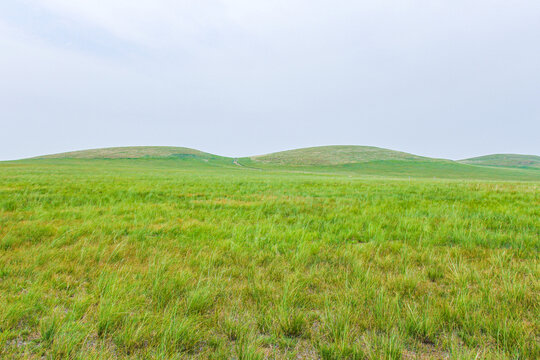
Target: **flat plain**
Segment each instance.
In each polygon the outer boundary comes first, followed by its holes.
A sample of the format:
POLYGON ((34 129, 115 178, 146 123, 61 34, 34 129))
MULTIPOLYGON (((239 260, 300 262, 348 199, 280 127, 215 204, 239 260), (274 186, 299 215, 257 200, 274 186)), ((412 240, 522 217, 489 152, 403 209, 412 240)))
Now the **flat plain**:
POLYGON ((191 153, 184 156, 161 159, 40 159, 0 163, 0 358, 57 359, 534 359, 540 358, 540 171, 533 169, 503 169, 417 159, 414 164, 398 157, 382 161, 314 167, 276 166, 248 158, 237 160, 191 153))

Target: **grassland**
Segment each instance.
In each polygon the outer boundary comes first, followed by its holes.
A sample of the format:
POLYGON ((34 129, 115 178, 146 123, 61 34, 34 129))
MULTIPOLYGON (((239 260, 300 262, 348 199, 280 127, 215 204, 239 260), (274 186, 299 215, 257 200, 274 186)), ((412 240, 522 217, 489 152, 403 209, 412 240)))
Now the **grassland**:
POLYGON ((68 152, 37 157, 36 159, 127 159, 150 158, 191 158, 212 159, 221 158, 221 157, 190 148, 180 147, 156 146, 137 146, 135 147, 118 147, 84 150, 68 152))
POLYGON ((271 170, 303 173, 320 174, 330 174, 353 177, 360 176, 368 176, 401 179, 405 178, 442 179, 480 180, 535 181, 540 181, 540 169, 532 168, 514 168, 483 166, 476 166, 445 160, 436 161, 430 160, 381 160, 352 163, 330 166, 290 165, 284 165, 277 163, 267 163, 255 161, 249 158, 237 159, 238 164, 253 170, 267 171, 271 170))
POLYGON ((537 170, 496 169, 457 164, 458 168, 436 162, 371 162, 330 167, 277 167, 244 158, 237 165, 225 158, 180 157, 165 159, 47 159, 0 163, 0 358, 57 359, 420 359, 533 359, 540 357, 540 227, 540 184, 537 170))
POLYGON ((540 168, 540 156, 532 155, 508 154, 494 154, 462 160, 461 159, 461 163, 484 166, 514 167, 529 168, 540 168))
POLYGON ((340 145, 336 146, 325 146, 305 148, 283 151, 270 154, 250 157, 250 159, 256 162, 277 164, 284 165, 299 165, 318 166, 339 165, 355 163, 360 163, 372 161, 397 160, 436 160, 407 153, 382 148, 366 146, 349 146, 340 145))

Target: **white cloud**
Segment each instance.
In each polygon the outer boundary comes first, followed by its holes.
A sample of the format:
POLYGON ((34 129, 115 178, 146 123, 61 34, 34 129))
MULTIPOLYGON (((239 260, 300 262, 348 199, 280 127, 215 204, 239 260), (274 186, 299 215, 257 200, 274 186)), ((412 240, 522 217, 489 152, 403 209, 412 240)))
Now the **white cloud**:
MULTIPOLYGON (((483 132, 493 151, 533 152, 539 148, 530 131, 525 134, 514 125, 526 127, 540 115, 540 107, 532 94, 538 93, 540 52, 536 38, 539 31, 540 2, 521 0, 510 2, 501 0, 453 1, 389 0, 373 1, 283 0, 265 1, 223 0, 176 1, 166 0, 25 0, 0 4, 0 15, 0 45, 4 54, 0 57, 0 119, 12 119, 7 128, 19 134, 32 127, 66 148, 142 143, 193 146, 220 153, 247 154, 320 143, 353 143, 379 145, 438 156, 467 156, 479 146, 474 130, 483 132), (89 126, 109 128, 106 134, 95 132, 92 139, 76 133, 78 128, 93 132, 89 126), (496 149, 509 137, 513 139, 514 149, 496 149), (457 148, 450 138, 460 138, 463 144, 457 148), (426 148, 442 148, 441 152, 425 153, 426 148), (60 140, 58 133, 70 134, 60 140)), ((16 150, 17 136, 3 134, 0 147, 16 150)), ((30 136, 25 149, 36 146, 34 153, 60 151, 65 148, 44 149, 30 136)))
POLYGON ((170 41, 189 40, 191 36, 199 37, 208 31, 217 30, 223 27, 249 25, 253 26, 272 18, 281 7, 285 7, 285 1, 263 2, 205 0, 199 1, 145 0, 31 0, 35 4, 62 16, 82 22, 88 25, 101 28, 122 39, 139 43, 149 47, 171 45, 170 41))

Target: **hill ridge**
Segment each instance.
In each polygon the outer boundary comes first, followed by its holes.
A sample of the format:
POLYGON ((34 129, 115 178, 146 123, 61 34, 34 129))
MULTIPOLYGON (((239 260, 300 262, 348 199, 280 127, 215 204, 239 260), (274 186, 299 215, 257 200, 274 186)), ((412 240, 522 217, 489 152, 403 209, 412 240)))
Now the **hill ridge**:
POLYGON ((409 162, 444 162, 485 167, 495 167, 518 168, 540 169, 540 156, 519 154, 492 154, 459 160, 452 160, 428 157, 374 146, 352 145, 325 145, 299 148, 258 155, 243 157, 229 157, 217 155, 186 147, 166 146, 131 146, 111 147, 72 151, 32 157, 28 159, 123 159, 162 158, 181 159, 190 158, 206 160, 213 159, 229 160, 234 164, 240 164, 235 160, 242 159, 253 164, 285 166, 338 166, 380 161, 397 160, 409 162))
POLYGON ((535 155, 517 154, 505 153, 507 154, 492 154, 458 160, 459 163, 480 166, 509 167, 534 168, 540 168, 540 156, 535 155))
POLYGON ((153 158, 195 157, 200 158, 221 158, 223 157, 191 148, 168 146, 126 146, 124 147, 111 147, 72 151, 53 154, 34 157, 31 159, 130 159, 153 158))
POLYGON ((276 152, 263 155, 251 156, 250 159, 256 162, 281 164, 284 165, 339 165, 387 160, 414 160, 435 161, 436 159, 421 156, 394 150, 372 146, 350 145, 329 145, 327 146, 320 146, 301 148, 276 152))

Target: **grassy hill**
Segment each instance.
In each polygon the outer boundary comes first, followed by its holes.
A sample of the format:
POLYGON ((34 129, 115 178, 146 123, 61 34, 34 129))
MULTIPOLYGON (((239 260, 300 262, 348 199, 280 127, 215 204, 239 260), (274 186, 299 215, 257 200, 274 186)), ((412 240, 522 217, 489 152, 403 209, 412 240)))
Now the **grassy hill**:
POLYGON ((138 159, 140 166, 182 168, 186 170, 196 169, 202 166, 220 168, 231 167, 237 170, 250 170, 288 172, 302 172, 354 176, 374 176, 400 178, 404 177, 419 178, 498 180, 540 181, 540 168, 534 167, 536 156, 515 155, 497 155, 465 160, 458 162, 449 160, 429 158, 383 148, 364 146, 328 146, 304 148, 257 156, 236 159, 215 155, 190 148, 157 146, 139 146, 137 147, 118 147, 76 151, 37 157, 26 161, 46 161, 52 166, 88 166, 88 160, 107 162, 112 160, 117 166, 131 166, 128 164, 138 159), (516 163, 516 156, 522 166, 509 167, 502 164, 516 163), (484 158, 493 160, 483 161, 475 160, 484 158))
POLYGON ((532 155, 510 154, 492 154, 494 155, 489 155, 460 160, 461 163, 483 166, 515 167, 525 167, 540 168, 540 156, 532 155))
POLYGON ((96 149, 68 152, 37 157, 35 159, 127 159, 150 158, 190 158, 211 159, 224 158, 219 156, 207 153, 197 150, 189 148, 179 147, 153 146, 135 146, 133 147, 116 147, 96 149))
POLYGON ((255 162, 289 165, 307 165, 316 166, 339 165, 364 162, 386 160, 431 160, 431 159, 403 152, 375 147, 365 146, 323 146, 319 147, 312 147, 278 152, 270 154, 250 157, 255 162))
POLYGON ((434 178, 457 179, 512 180, 540 181, 540 172, 529 168, 497 168, 481 166, 442 159, 429 158, 392 150, 374 147, 362 146, 323 146, 292 150, 240 159, 239 163, 247 167, 263 169, 286 169, 290 171, 299 171, 319 173, 334 173, 375 176, 392 177, 434 178))

